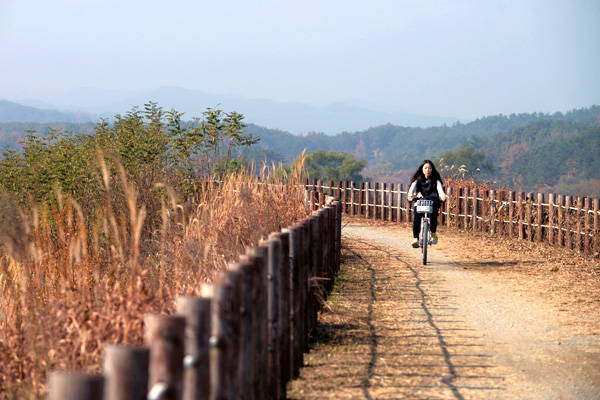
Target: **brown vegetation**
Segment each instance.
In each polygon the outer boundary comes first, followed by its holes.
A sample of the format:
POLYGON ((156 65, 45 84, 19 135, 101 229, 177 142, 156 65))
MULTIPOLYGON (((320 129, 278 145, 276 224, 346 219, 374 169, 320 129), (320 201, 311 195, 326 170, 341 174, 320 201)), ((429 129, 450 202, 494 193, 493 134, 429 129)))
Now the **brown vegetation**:
POLYGON ((103 181, 106 194, 104 202, 90 214, 84 213, 77 201, 57 195, 57 203, 22 210, 7 199, 1 200, 3 208, 11 207, 11 212, 3 213, 0 237, 0 360, 0 398, 41 398, 45 390, 45 380, 49 371, 57 369, 100 372, 104 346, 107 343, 142 344, 143 318, 148 311, 172 314, 176 295, 198 295, 202 283, 211 281, 214 272, 223 269, 229 261, 233 261, 250 245, 307 215, 301 185, 264 184, 269 177, 256 178, 253 174, 242 172, 225 176, 219 184, 209 183, 200 189, 194 198, 182 203, 171 189, 164 185, 149 185, 141 190, 130 183, 123 171, 120 182, 109 182, 109 174, 104 171, 103 181))

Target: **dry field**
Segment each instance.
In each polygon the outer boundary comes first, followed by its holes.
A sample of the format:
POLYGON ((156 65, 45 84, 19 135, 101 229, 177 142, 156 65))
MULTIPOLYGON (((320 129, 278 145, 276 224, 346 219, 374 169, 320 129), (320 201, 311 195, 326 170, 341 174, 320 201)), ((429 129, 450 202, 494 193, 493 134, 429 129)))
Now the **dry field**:
POLYGON ((169 314, 174 311, 174 299, 179 295, 198 295, 203 282, 210 282, 213 274, 244 253, 247 246, 255 245, 263 238, 305 217, 304 193, 300 185, 263 185, 252 175, 242 173, 226 177, 219 186, 208 185, 191 201, 181 205, 171 189, 159 185, 152 190, 162 190, 162 207, 152 211, 140 192, 123 177, 120 182, 109 182, 105 174, 106 202, 87 219, 78 204, 60 196, 58 204, 22 211, 4 198, 1 205, 5 211, 0 232, 0 399, 36 399, 45 397, 47 373, 53 370, 71 370, 83 372, 100 372, 104 347, 106 343, 141 344, 143 340, 143 318, 149 311, 169 314))

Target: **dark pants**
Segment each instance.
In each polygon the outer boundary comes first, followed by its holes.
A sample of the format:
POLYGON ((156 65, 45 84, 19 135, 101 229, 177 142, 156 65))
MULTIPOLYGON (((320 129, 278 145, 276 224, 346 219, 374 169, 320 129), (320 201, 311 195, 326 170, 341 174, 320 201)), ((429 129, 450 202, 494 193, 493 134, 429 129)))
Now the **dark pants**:
MULTIPOLYGON (((437 226, 438 222, 439 208, 440 210, 441 203, 439 199, 434 199, 433 209, 433 213, 429 215, 430 221, 430 228, 432 233, 436 233, 437 226)), ((413 213, 414 217, 413 222, 413 237, 418 238, 420 233, 421 221, 424 215, 424 214, 416 212, 416 204, 413 210, 415 212, 413 213)))

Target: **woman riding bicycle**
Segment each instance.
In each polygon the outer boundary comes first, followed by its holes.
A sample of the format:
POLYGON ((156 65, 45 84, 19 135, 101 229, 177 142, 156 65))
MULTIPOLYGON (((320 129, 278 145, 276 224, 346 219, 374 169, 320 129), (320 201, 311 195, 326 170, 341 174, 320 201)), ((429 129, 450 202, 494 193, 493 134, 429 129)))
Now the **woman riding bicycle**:
MULTIPOLYGON (((411 203, 415 198, 420 197, 434 201, 433 212, 431 218, 431 222, 432 244, 438 243, 436 233, 439 210, 442 202, 445 202, 446 196, 443 187, 442 179, 439 173, 436 169, 432 161, 428 160, 424 160, 419 166, 412 178, 410 187, 408 193, 408 199, 411 203)), ((412 247, 419 248, 419 240, 418 238, 420 229, 421 221, 423 214, 416 212, 416 207, 415 205, 413 224, 413 238, 412 247)))

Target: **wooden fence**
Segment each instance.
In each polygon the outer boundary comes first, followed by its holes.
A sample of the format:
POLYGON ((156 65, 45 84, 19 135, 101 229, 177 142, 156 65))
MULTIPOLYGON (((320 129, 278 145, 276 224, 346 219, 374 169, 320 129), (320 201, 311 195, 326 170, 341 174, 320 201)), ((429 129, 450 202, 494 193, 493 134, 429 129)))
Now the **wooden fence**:
MULTIPOLYGON (((600 249, 599 200, 586 197, 578 197, 550 194, 517 192, 503 190, 499 191, 457 186, 446 188, 448 199, 440 213, 440 223, 445 226, 471 232, 481 232, 540 243, 544 242, 556 247, 561 247, 578 251, 589 255, 598 256, 600 249)), ((372 182, 336 182, 330 181, 326 184, 319 180, 304 183, 308 189, 329 194, 340 199, 344 213, 351 215, 360 215, 368 218, 391 221, 406 222, 412 221, 412 212, 407 199, 408 185, 372 182)))
POLYGON ((217 277, 214 284, 202 284, 202 295, 198 297, 178 297, 175 315, 148 314, 145 319, 144 347, 134 347, 116 344, 106 346, 102 375, 95 375, 65 372, 52 372, 48 377, 50 399, 70 400, 205 399, 285 399, 286 383, 298 377, 304 353, 308 351, 308 337, 317 322, 317 313, 324 298, 331 289, 340 265, 342 203, 321 194, 310 195, 313 207, 311 216, 279 232, 273 233, 256 247, 251 248, 217 277))

